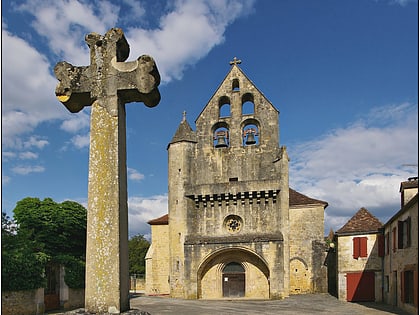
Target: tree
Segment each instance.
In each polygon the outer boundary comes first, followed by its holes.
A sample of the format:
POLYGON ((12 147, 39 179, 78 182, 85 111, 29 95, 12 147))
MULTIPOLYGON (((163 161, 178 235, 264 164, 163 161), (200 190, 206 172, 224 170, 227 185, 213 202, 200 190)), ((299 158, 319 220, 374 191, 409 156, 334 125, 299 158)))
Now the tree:
POLYGON ((144 237, 143 235, 138 234, 129 239, 128 245, 129 253, 129 270, 130 274, 145 274, 145 257, 150 244, 144 237))
POLYGON ((71 288, 83 288, 84 284, 87 212, 83 206, 73 201, 65 201, 61 203, 57 203, 50 198, 46 198, 42 201, 38 198, 27 197, 18 202, 14 210, 14 221, 10 221, 6 214, 2 215, 2 237, 5 236, 2 242, 2 286, 8 282, 12 283, 7 289, 12 290, 23 290, 29 288, 23 285, 22 278, 26 280, 30 277, 34 280, 31 286, 38 288, 44 285, 42 276, 47 263, 60 264, 64 265, 66 269, 65 281, 71 288))

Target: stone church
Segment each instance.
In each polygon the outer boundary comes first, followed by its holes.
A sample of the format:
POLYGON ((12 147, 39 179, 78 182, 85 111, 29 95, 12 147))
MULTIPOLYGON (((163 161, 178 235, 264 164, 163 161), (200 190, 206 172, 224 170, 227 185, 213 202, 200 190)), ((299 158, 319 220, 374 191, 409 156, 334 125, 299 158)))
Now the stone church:
POLYGON ((324 237, 324 211, 328 204, 301 194, 289 187, 289 158, 285 147, 279 145, 279 112, 237 65, 241 62, 235 58, 231 63, 230 70, 199 115, 195 122, 195 131, 190 127, 185 115, 168 146, 168 214, 148 222, 152 231, 151 245, 146 256, 146 295, 168 295, 172 297, 190 299, 233 298, 238 297, 268 299, 279 299, 293 294, 327 292, 324 237))

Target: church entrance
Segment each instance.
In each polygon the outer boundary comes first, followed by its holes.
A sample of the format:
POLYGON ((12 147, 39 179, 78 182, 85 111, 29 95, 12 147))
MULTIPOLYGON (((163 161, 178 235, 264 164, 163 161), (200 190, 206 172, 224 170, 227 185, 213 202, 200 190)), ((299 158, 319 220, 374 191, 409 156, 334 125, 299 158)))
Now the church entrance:
POLYGON ((235 262, 231 262, 225 266, 222 273, 223 293, 223 297, 245 297, 245 271, 241 264, 235 262))

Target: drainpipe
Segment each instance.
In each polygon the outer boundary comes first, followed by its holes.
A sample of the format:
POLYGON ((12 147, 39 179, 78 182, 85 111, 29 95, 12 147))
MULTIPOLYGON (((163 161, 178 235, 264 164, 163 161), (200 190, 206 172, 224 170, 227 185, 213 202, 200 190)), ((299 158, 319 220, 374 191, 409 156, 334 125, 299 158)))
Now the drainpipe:
MULTIPOLYGON (((385 285, 384 281, 385 277, 384 272, 384 265, 385 251, 386 249, 384 245, 384 247, 383 254, 381 258, 381 299, 383 304, 385 302, 384 297, 384 293, 385 285)), ((383 227, 378 229, 379 233, 379 235, 382 235, 384 244, 385 244, 385 235, 384 231, 385 229, 383 227)))

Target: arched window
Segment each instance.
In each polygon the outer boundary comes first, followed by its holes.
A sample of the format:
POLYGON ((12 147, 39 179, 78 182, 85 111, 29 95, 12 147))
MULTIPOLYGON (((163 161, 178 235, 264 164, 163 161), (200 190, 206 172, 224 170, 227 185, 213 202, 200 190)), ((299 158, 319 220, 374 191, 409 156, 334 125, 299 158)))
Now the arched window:
POLYGON ((239 80, 237 79, 233 79, 232 84, 232 91, 240 91, 239 82, 239 80))
POLYGON ((247 115, 254 114, 255 110, 254 105, 254 99, 252 94, 248 93, 247 93, 243 95, 242 100, 242 115, 247 115))
POLYGON ((231 116, 231 112, 230 99, 226 96, 224 96, 219 99, 219 117, 229 117, 231 116))
POLYGON ((243 146, 258 145, 259 143, 259 130, 258 126, 254 123, 253 122, 249 122, 244 126, 243 131, 243 146))
POLYGON ((245 272, 244 268, 243 267, 240 263, 234 262, 230 262, 232 263, 228 263, 223 269, 223 272, 226 273, 241 273, 245 272))

